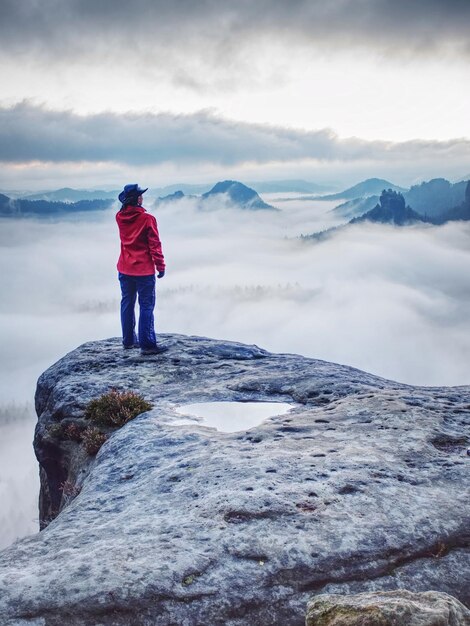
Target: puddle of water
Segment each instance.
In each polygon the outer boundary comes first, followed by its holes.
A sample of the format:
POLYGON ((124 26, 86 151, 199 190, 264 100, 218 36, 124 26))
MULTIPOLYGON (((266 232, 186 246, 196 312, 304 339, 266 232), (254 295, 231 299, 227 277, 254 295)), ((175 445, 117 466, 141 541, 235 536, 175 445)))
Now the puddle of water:
POLYGON ((176 408, 177 412, 189 418, 173 422, 178 425, 196 424, 212 427, 224 432, 235 432, 248 430, 258 425, 271 416, 283 415, 295 407, 291 404, 276 402, 208 402, 187 404, 176 408), (199 419, 189 419, 190 415, 199 419))

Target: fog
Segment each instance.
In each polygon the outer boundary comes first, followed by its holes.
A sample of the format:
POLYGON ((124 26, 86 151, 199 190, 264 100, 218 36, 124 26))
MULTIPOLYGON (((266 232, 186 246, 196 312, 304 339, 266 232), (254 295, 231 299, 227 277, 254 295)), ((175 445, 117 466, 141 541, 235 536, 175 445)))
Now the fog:
MULTIPOLYGON (((304 242, 297 237, 339 224, 329 211, 336 203, 291 200, 282 202, 279 195, 264 194, 263 199, 282 211, 245 211, 233 208, 199 211, 191 199, 152 209, 157 218, 168 268, 166 277, 158 282, 156 322, 157 331, 202 335, 256 344, 272 351, 291 352, 351 365, 388 378, 416 385, 462 385, 470 383, 470 223, 450 223, 442 227, 420 226, 403 229, 390 226, 363 224, 341 230, 324 242, 304 242)), ((113 210, 56 221, 1 220, 0 240, 1 285, 0 334, 2 357, 0 364, 0 494, 2 499, 0 547, 37 528, 37 467, 32 450, 34 423, 32 404, 37 376, 50 364, 83 342, 119 335, 119 290, 115 265, 120 250, 113 210)))

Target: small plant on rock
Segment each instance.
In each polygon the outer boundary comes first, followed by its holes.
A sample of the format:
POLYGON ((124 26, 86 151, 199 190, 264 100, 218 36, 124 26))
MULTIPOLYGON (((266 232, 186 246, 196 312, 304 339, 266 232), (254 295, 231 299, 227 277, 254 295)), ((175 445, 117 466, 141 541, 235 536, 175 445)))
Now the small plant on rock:
POLYGON ((140 414, 151 409, 152 405, 146 401, 143 397, 133 391, 121 392, 113 388, 111 391, 89 402, 85 410, 85 417, 95 424, 117 427, 122 426, 140 414))
POLYGON ((80 442, 82 439, 82 429, 76 424, 70 423, 63 430, 65 438, 73 441, 80 442))
POLYGON ((63 429, 61 424, 59 423, 53 423, 46 426, 46 431, 49 436, 53 438, 60 439, 63 434, 63 429))
POLYGON ((90 426, 82 433, 82 440, 84 447, 86 451, 89 455, 96 455, 99 450, 104 443, 107 439, 107 435, 99 430, 98 428, 90 426))
POLYGON ((68 480, 67 480, 60 485, 60 489, 62 492, 63 498, 66 504, 70 503, 81 491, 81 487, 79 487, 75 484, 68 480))

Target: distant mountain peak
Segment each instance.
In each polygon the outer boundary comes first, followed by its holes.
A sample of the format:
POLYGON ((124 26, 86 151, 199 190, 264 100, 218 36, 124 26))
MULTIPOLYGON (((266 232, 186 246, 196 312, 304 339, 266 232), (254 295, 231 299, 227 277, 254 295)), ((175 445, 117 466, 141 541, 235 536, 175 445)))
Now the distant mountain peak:
POLYGON ((217 193, 224 193, 228 192, 233 188, 237 189, 239 187, 246 187, 242 183, 232 180, 221 181, 216 183, 210 191, 202 195, 209 195, 217 193))
POLYGON ((239 208, 247 210, 271 210, 275 211, 279 210, 264 202, 255 190, 238 181, 230 180, 218 181, 211 189, 200 196, 187 196, 180 190, 163 197, 159 197, 157 203, 160 204, 178 201, 184 198, 192 198, 198 203, 199 208, 212 207, 214 202, 217 204, 217 196, 226 196, 220 198, 220 209, 226 205, 226 198, 230 199, 230 203, 239 208))
POLYGON ((212 198, 220 194, 226 194, 234 204, 241 208, 253 210, 276 210, 275 208, 263 201, 255 190, 238 181, 230 180, 226 180, 216 183, 210 191, 202 195, 203 200, 204 199, 212 198))
POLYGON ((384 179, 376 178, 369 178, 341 192, 317 197, 314 199, 323 200, 351 200, 360 198, 364 198, 375 195, 379 195, 384 189, 389 189, 402 193, 408 191, 384 179))
POLYGON ((178 201, 185 197, 193 197, 191 196, 186 196, 182 190, 178 190, 174 192, 164 196, 159 197, 157 203, 159 204, 161 203, 178 201))

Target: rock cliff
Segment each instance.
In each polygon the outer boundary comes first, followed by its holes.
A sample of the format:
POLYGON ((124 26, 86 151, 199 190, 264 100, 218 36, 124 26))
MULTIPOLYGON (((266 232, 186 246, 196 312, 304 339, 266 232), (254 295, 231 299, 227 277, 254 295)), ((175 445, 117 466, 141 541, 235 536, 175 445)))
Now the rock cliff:
POLYGON ((347 594, 381 590, 442 591, 470 603, 470 562, 466 448, 469 443, 470 387, 440 388, 413 387, 389 381, 352 368, 294 355, 269 353, 257 347, 196 337, 163 335, 170 351, 155 357, 141 357, 137 351, 122 349, 118 339, 89 343, 68 354, 39 378, 36 399, 38 419, 34 446, 41 465, 41 514, 45 530, 0 552, 0 624, 11 626, 124 626, 271 625, 296 626, 304 625, 307 601, 319 594, 347 594), (94 457, 88 456, 79 443, 54 437, 54 427, 81 423, 87 402, 112 388, 139 391, 154 407, 114 433, 94 457), (294 409, 245 432, 225 433, 197 424, 182 424, 174 408, 182 403, 220 400, 292 402, 294 409))
POLYGON ((379 202, 376 206, 359 217, 354 218, 348 223, 353 224, 367 221, 379 223, 389 223, 401 226, 423 221, 426 221, 425 218, 406 205, 403 195, 390 189, 382 191, 379 202))

